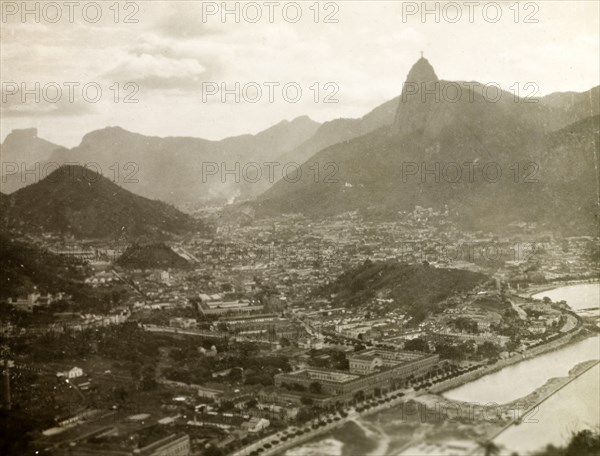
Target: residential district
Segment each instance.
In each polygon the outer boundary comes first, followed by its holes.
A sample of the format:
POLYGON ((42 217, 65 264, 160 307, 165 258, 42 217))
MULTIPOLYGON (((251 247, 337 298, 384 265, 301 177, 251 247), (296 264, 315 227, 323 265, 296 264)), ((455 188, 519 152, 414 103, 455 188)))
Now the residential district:
MULTIPOLYGON (((84 456, 136 455, 171 456, 235 454, 244 455, 270 454, 367 410, 406 403, 422 393, 438 392, 571 336, 598 326, 598 314, 573 313, 565 303, 530 298, 534 290, 574 281, 590 281, 598 276, 598 238, 559 237, 528 224, 513 225, 503 237, 482 232, 465 233, 452 225, 445 214, 419 207, 396 222, 368 222, 353 213, 317 222, 296 215, 250 222, 214 220, 216 235, 208 239, 199 235, 158 246, 132 246, 123 241, 78 241, 51 236, 21 237, 21 241, 67 261, 77 281, 59 290, 37 285, 23 294, 3 298, 1 318, 4 407, 19 413, 28 431, 22 438, 39 454, 84 456), (132 248, 142 250, 142 255, 128 255, 132 248)), ((486 423, 471 423, 473 436, 484 434, 486 423)))

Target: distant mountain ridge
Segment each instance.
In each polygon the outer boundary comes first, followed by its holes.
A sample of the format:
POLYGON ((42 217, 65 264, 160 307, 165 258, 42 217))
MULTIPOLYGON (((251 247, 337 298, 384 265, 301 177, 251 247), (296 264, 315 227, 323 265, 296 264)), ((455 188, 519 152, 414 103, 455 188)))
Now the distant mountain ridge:
MULTIPOLYGON (((86 134, 79 145, 72 149, 56 146, 57 151, 41 161, 43 167, 45 163, 76 163, 81 165, 97 163, 106 177, 120 176, 119 184, 136 194, 180 205, 184 202, 215 201, 226 202, 238 198, 247 199, 257 196, 272 185, 268 178, 266 168, 259 182, 252 182, 241 177, 238 184, 232 175, 221 177, 221 169, 233 170, 237 161, 241 168, 248 163, 276 162, 282 164, 277 167, 276 181, 281 175, 281 168, 288 163, 303 163, 321 150, 332 145, 349 140, 393 123, 399 96, 378 106, 361 118, 340 118, 320 124, 303 115, 291 121, 283 121, 255 135, 242 135, 214 141, 191 137, 152 137, 130 132, 120 127, 109 127, 86 134), (216 175, 207 176, 203 183, 202 162, 216 163, 219 169, 216 175), (220 166, 226 160, 226 167, 220 166), (133 166, 124 167, 131 162, 133 166)), ((13 183, 2 190, 7 194, 34 182, 32 175, 25 180, 19 175, 11 176, 13 183)))
POLYGON ((176 235, 184 235, 192 231, 205 231, 205 225, 163 202, 154 201, 133 194, 100 175, 80 166, 72 165, 61 167, 39 182, 21 189, 10 195, 2 195, 1 201, 3 209, 0 219, 4 230, 15 230, 20 232, 43 233, 54 233, 81 238, 116 239, 121 238, 138 239, 164 239, 176 235))
MULTIPOLYGON (((499 161, 506 168, 517 162, 523 165, 533 160, 546 169, 543 153, 536 144, 546 143, 548 135, 600 113, 600 86, 581 93, 572 92, 554 93, 538 99, 516 99, 513 93, 502 91, 499 101, 491 102, 482 95, 485 85, 474 82, 440 80, 429 62, 422 57, 410 70, 401 95, 377 107, 363 117, 356 119, 337 119, 320 124, 305 116, 279 123, 255 135, 244 135, 213 141, 190 137, 152 137, 130 132, 119 127, 109 127, 86 134, 78 147, 68 149, 48 143, 43 145, 37 134, 12 133, 2 146, 2 155, 14 156, 14 138, 37 138, 35 147, 23 142, 22 149, 32 148, 44 152, 32 154, 38 159, 44 153, 49 154, 46 163, 91 163, 91 170, 98 170, 124 188, 139 195, 172 203, 187 210, 208 204, 221 205, 228 202, 258 200, 250 206, 259 216, 294 211, 310 214, 330 215, 340 211, 373 208, 386 212, 410 206, 405 204, 409 193, 412 204, 430 204, 429 191, 403 188, 391 191, 384 188, 398 165, 396 157, 386 157, 383 150, 400 148, 401 161, 417 160, 456 161, 462 160, 499 161), (265 168, 257 182, 247 179, 245 166, 254 163, 262 166, 265 162, 294 163, 303 164, 301 182, 290 183, 281 178, 282 166, 277 169, 273 186, 265 168), (431 95, 424 104, 420 94, 407 91, 408 84, 433 84, 446 98, 458 86, 463 94, 458 101, 431 101, 431 95), (333 196, 334 185, 310 185, 316 163, 321 168, 331 161, 337 166, 334 178, 342 185, 333 196), (376 187, 384 194, 371 197, 364 181, 380 180, 376 187), (364 195, 354 202, 348 194, 357 192, 357 188, 364 188, 364 195), (379 179, 379 165, 371 159, 388 161, 379 179), (352 150, 361 147, 350 156, 342 150, 352 150), (404 194, 398 199, 394 195, 398 190, 404 194), (398 200, 397 204, 385 202, 391 198, 398 200)), ((9 193, 25 185, 19 174, 3 178, 2 192, 9 193)), ((439 187, 443 198, 456 193, 455 188, 448 192, 439 187)), ((496 91, 493 87, 487 94, 492 98, 496 91)), ((593 127, 589 126, 588 135, 594 136, 593 127)), ((252 165, 248 174, 254 175, 252 165)), ((512 171, 502 168, 505 174, 512 171)))
POLYGON ((4 141, 0 146, 1 179, 0 186, 3 193, 11 193, 25 186, 36 182, 39 178, 41 164, 46 163, 54 151, 64 147, 39 137, 37 128, 17 129, 8 134, 4 141))
POLYGON ((301 164, 305 162, 318 152, 332 145, 347 141, 393 123, 396 110, 400 97, 397 97, 380 105, 362 117, 357 119, 353 118, 343 118, 337 119, 323 123, 311 137, 294 149, 278 158, 281 163, 295 162, 301 164))
MULTIPOLYGON (((271 161, 310 138, 320 125, 306 116, 300 116, 291 121, 283 121, 255 135, 246 134, 215 141, 191 137, 153 137, 130 132, 120 127, 109 127, 86 134, 78 146, 70 149, 54 145, 43 148, 37 143, 44 140, 29 135, 29 141, 14 142, 13 136, 23 136, 18 133, 10 133, 1 149, 7 151, 7 161, 26 162, 29 170, 33 168, 35 162, 41 163, 42 170, 49 163, 48 170, 53 170, 58 165, 73 163, 83 166, 89 164, 90 169, 100 171, 120 185, 139 195, 176 204, 214 200, 226 201, 243 194, 248 195, 258 194, 270 185, 266 178, 254 183, 234 178, 222 179, 220 172, 215 175, 203 174, 203 163, 215 164, 220 169, 234 169, 237 163, 240 169, 246 164, 252 162, 261 163, 271 161), (41 152, 32 155, 26 152, 32 148, 41 152)), ((35 182, 35 176, 24 177, 20 173, 3 179, 3 192, 8 193, 35 182)), ((39 178, 46 177, 43 172, 39 178)))
POLYGON ((37 128, 30 128, 26 129, 17 129, 8 134, 0 148, 0 156, 3 161, 24 161, 29 162, 40 161, 48 159, 50 153, 56 149, 62 147, 58 145, 39 137, 37 128))
POLYGON ((283 179, 257 198, 256 202, 244 205, 244 210, 252 209, 257 216, 270 216, 285 213, 300 213, 314 217, 325 217, 353 210, 394 218, 399 211, 412 210, 417 205, 442 209, 448 206, 457 220, 475 229, 500 227, 509 221, 539 222, 559 226, 562 222, 567 230, 591 232, 598 224, 598 100, 599 87, 580 94, 550 95, 537 101, 516 99, 512 93, 502 92, 498 101, 492 102, 480 93, 481 85, 439 80, 429 62, 422 58, 411 69, 392 124, 353 139, 335 144, 322 150, 301 166, 301 179, 283 179), (336 164, 334 179, 315 179, 311 167, 313 162, 336 164), (423 96, 423 90, 444 92, 450 85, 461 87, 462 95, 457 101, 445 97, 423 96), (481 169, 489 165, 503 174, 497 183, 483 175, 481 169), (478 179, 468 179, 464 163, 478 165, 478 179), (449 165, 463 173, 456 181, 447 171, 449 165), (574 174, 562 173, 565 168, 572 169, 574 174))

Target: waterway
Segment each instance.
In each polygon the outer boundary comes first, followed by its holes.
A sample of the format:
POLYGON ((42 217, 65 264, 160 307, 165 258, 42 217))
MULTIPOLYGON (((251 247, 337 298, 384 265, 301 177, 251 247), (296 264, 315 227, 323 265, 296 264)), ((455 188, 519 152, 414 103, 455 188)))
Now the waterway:
POLYGON ((526 415, 521 424, 512 426, 497 437, 494 441, 501 449, 501 454, 510 454, 515 451, 522 455, 538 450, 548 444, 561 445, 568 441, 572 433, 584 429, 597 429, 600 424, 600 364, 598 364, 540 404, 537 409, 526 415))
POLYGON ((584 309, 595 308, 600 308, 600 285, 597 283, 592 283, 588 284, 582 284, 566 286, 542 292, 532 295, 533 299, 542 299, 546 296, 555 302, 564 300, 576 312, 584 309))
MULTIPOLYGON (((560 445, 568 441, 572 432, 587 428, 596 429, 600 426, 600 363, 580 376, 542 403, 518 425, 511 426, 494 439, 501 448, 501 455, 517 452, 522 456, 549 444, 560 445)), ((600 358, 600 337, 592 337, 573 343, 554 351, 517 363, 446 392, 442 395, 449 399, 482 404, 491 402, 506 404, 528 395, 554 377, 566 377, 571 369, 583 362, 600 358)), ((415 439, 427 424, 409 423, 400 408, 391 408, 373 417, 361 418, 359 422, 349 422, 342 427, 286 452, 284 456, 380 456, 396 454, 403 443, 415 439)), ((565 300, 574 311, 600 307, 600 284, 580 284, 543 292, 533 296, 539 299, 547 296, 554 301, 565 300)))
POLYGON ((576 365, 582 362, 594 359, 600 359, 600 341, 596 336, 573 343, 554 351, 510 365, 497 372, 485 376, 443 393, 444 397, 452 400, 468 402, 506 404, 526 396, 545 384, 551 378, 568 376, 569 371, 576 365))

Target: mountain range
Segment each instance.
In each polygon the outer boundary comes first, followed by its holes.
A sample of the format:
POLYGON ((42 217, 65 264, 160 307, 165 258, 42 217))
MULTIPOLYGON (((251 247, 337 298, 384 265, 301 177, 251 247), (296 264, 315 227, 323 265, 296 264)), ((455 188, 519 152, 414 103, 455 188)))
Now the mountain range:
POLYGON ((277 160, 279 156, 295 148, 316 132, 320 124, 303 115, 291 121, 283 121, 255 135, 244 135, 213 141, 191 137, 152 137, 130 132, 119 127, 109 127, 86 134, 78 146, 70 149, 53 144, 38 137, 36 129, 16 130, 9 134, 0 148, 0 154, 3 164, 2 189, 3 193, 10 193, 36 181, 36 173, 26 175, 21 169, 15 172, 13 163, 25 163, 28 169, 34 169, 35 163, 39 164, 38 177, 44 178, 47 170, 53 170, 59 165, 74 163, 102 173, 107 178, 135 193, 150 198, 178 204, 230 200, 240 195, 254 196, 268 187, 268 179, 262 179, 255 183, 231 177, 222 180, 220 170, 235 169, 236 163, 241 167, 250 162, 262 163, 277 160), (219 172, 202 178, 203 163, 217 165, 219 172))
POLYGON ((554 94, 538 99, 519 98, 508 92, 491 91, 482 84, 439 80, 430 63, 422 57, 410 70, 399 101, 393 123, 348 141, 337 143, 320 151, 301 167, 301 171, 282 179, 252 202, 244 205, 244 211, 251 210, 255 216, 269 216, 284 213, 300 213, 313 217, 323 217, 356 210, 371 215, 394 217, 400 212, 413 210, 416 205, 449 211, 461 224, 474 228, 493 228, 514 221, 538 222, 576 232, 597 233, 598 215, 599 107, 599 86, 585 93, 554 94), (328 178, 315 176, 312 163, 334 164, 328 178))
MULTIPOLYGON (((520 95, 476 82, 441 80, 428 60, 422 57, 409 71, 400 96, 380 105, 360 119, 338 119, 320 124, 305 116, 283 122, 255 135, 245 135, 214 141, 188 137, 148 137, 113 126, 86 134, 78 146, 68 150, 37 137, 35 129, 16 131, 8 135, 0 150, 2 161, 20 161, 20 157, 45 163, 94 163, 93 168, 120 186, 141 196, 172 203, 187 209, 213 203, 239 202, 233 209, 258 217, 298 212, 311 217, 325 217, 349 211, 389 218, 419 206, 443 210, 468 228, 492 228, 514 221, 538 222, 544 225, 564 228, 570 232, 597 232, 600 194, 598 189, 600 86, 581 93, 573 92, 555 93, 539 98, 529 97, 527 84, 520 88, 520 95), (298 176, 294 170, 273 184, 264 176, 255 183, 221 173, 252 162, 260 164, 273 161, 302 163, 298 176), (202 175, 207 163, 217 167, 212 175, 202 175)), ((3 192, 9 192, 25 184, 20 175, 3 176, 3 192)))
POLYGON ((378 128, 392 124, 399 96, 377 107, 361 118, 341 118, 320 124, 303 115, 291 121, 283 121, 255 135, 244 135, 213 141, 191 137, 153 137, 131 132, 119 127, 109 127, 86 134, 79 145, 70 149, 49 142, 38 137, 36 129, 15 130, 8 135, 0 148, 0 157, 3 163, 2 174, 2 193, 10 193, 34 182, 37 176, 45 177, 45 169, 52 170, 58 165, 73 163, 84 165, 88 162, 90 170, 101 170, 103 175, 136 194, 186 207, 209 203, 221 204, 235 199, 248 200, 262 193, 272 185, 267 168, 262 168, 263 177, 254 183, 251 169, 246 180, 242 174, 238 180, 232 175, 222 176, 220 171, 233 170, 238 162, 241 170, 246 163, 276 162, 282 164, 275 169, 275 177, 279 179, 284 163, 303 163, 325 147, 355 138, 378 128), (39 173, 25 174, 21 168, 17 172, 10 163, 26 164, 27 169, 34 169, 35 163, 39 163, 39 173), (203 182, 203 163, 218 165, 217 173, 211 176, 207 171, 203 182))

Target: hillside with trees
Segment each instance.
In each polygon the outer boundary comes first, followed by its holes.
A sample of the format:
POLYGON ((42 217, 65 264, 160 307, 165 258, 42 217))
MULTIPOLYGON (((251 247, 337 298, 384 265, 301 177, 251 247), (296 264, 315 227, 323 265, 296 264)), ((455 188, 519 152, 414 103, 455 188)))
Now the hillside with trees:
POLYGON ((389 309, 402 309, 419 322, 430 313, 440 310, 440 303, 454 294, 468 291, 490 280, 486 275, 465 270, 436 268, 426 264, 407 264, 394 261, 380 262, 372 262, 367 260, 364 264, 343 274, 332 283, 324 286, 317 291, 319 295, 327 297, 332 296, 335 304, 355 307, 375 298, 383 298, 392 301, 384 306, 389 309))

